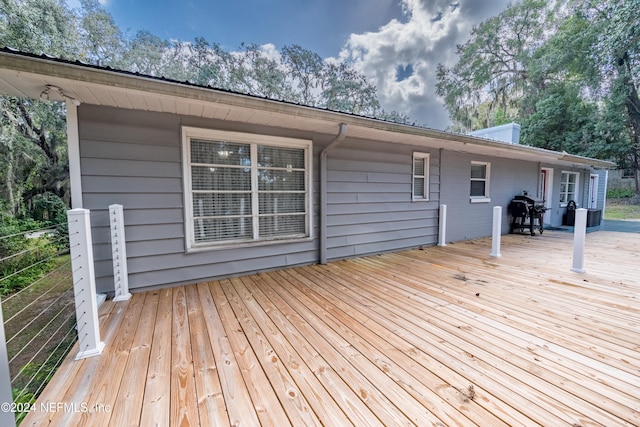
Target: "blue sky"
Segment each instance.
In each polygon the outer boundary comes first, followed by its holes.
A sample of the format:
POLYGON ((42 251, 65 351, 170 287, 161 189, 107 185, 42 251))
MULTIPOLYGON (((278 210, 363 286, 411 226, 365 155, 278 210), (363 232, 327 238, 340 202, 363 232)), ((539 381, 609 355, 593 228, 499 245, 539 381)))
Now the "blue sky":
MULTIPOLYGON (((219 44, 229 51, 237 50, 242 42, 262 45, 271 54, 286 45, 297 44, 330 60, 348 60, 376 86, 381 104, 388 111, 394 110, 407 114, 418 123, 442 130, 449 124, 448 113, 435 93, 437 64, 454 65, 456 45, 466 42, 473 27, 504 10, 510 0, 234 0, 186 0, 180 1, 158 0, 99 0, 123 31, 130 37, 142 29, 166 39, 192 41, 198 36, 219 44)), ((77 6, 78 0, 68 0, 72 6, 77 6)))
POLYGON ((351 34, 374 30, 395 18, 399 20, 402 16, 401 2, 394 0, 251 0, 236 1, 202 0, 170 1, 130 0, 110 0, 103 3, 121 29, 134 34, 139 30, 146 29, 163 38, 190 41, 201 35, 211 42, 216 42, 228 49, 237 49, 242 42, 260 44, 272 43, 279 49, 286 45, 298 44, 325 57, 337 55, 351 34))

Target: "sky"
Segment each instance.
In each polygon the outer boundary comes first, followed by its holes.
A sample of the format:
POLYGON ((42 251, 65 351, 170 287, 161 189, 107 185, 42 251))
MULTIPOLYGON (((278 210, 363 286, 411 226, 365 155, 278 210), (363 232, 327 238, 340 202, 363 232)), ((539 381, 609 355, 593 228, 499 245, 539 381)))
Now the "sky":
MULTIPOLYGON (((347 59, 377 87, 379 99, 384 110, 405 113, 418 124, 444 130, 449 124, 449 117, 441 99, 435 95, 436 69, 438 62, 450 66, 456 62, 456 45, 466 42, 473 27, 504 10, 510 0, 226 0, 100 0, 101 5, 113 16, 116 23, 127 35, 132 36, 138 31, 147 30, 160 37, 172 40, 191 41, 200 36, 230 51, 237 50, 242 42, 261 45, 273 45, 278 50, 287 45, 297 44, 328 59, 347 59)), ((69 0, 72 6, 77 0, 69 0)))

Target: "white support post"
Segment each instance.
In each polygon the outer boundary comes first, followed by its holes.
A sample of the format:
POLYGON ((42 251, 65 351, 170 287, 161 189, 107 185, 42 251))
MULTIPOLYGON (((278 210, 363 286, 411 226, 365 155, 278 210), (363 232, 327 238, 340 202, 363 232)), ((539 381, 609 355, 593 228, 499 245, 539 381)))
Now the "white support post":
POLYGON ((69 227, 70 255, 71 255, 76 309, 76 314, 79 349, 76 360, 98 355, 103 351, 104 344, 100 339, 93 256, 89 209, 73 209, 67 212, 69 227))
POLYGON ((78 117, 78 102, 67 97, 66 102, 67 146, 69 166, 71 198, 72 208, 83 208, 82 191, 79 140, 78 117))
POLYGON ((124 301, 131 298, 131 294, 129 291, 126 246, 126 242, 124 228, 123 206, 119 204, 112 204, 109 207, 112 253, 113 271, 115 294, 114 301, 124 301))
POLYGON ((7 349, 2 309, 1 302, 0 304, 0 409, 0 425, 10 427, 15 427, 16 424, 15 415, 12 410, 13 399, 7 349))
POLYGON ((574 240, 573 263, 571 270, 572 271, 580 273, 585 273, 584 264, 584 254, 586 235, 587 213, 589 210, 582 208, 576 210, 574 228, 574 240))
POLYGON ((447 205, 441 203, 439 213, 439 229, 438 246, 442 247, 446 246, 446 223, 447 209, 447 205))
POLYGON ((501 255, 500 251, 501 243, 501 234, 502 228, 501 224, 502 220, 502 206, 495 206, 493 209, 493 219, 492 242, 492 248, 491 257, 500 257, 501 255))

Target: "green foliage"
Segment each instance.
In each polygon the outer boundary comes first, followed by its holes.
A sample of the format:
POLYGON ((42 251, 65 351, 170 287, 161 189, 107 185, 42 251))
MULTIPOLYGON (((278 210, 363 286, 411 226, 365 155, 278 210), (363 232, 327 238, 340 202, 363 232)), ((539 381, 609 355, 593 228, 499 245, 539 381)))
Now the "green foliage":
POLYGON ((65 111, 64 104, 6 97, 0 97, 0 153, 4 154, 5 166, 3 180, 6 185, 5 198, 14 214, 22 213, 37 195, 49 192, 68 202, 69 198, 69 174, 67 157, 65 111))
POLYGON ((34 196, 28 214, 29 217, 37 221, 50 224, 58 224, 66 220, 66 214, 67 206, 59 197, 52 193, 44 193, 34 196))
POLYGON ((113 17, 104 10, 97 0, 81 0, 82 9, 78 12, 78 16, 81 36, 79 41, 82 47, 80 59, 100 65, 109 65, 114 66, 121 62, 121 58, 125 50, 125 41, 122 33, 115 23, 113 17))
MULTIPOLYGON (((75 339, 75 335, 67 338, 63 344, 44 353, 49 356, 48 360, 43 363, 30 362, 21 367, 17 379, 16 384, 13 384, 12 392, 13 400, 17 408, 31 408, 36 402, 37 398, 52 378, 58 366, 58 361, 65 357, 70 346, 75 339)), ((18 425, 26 416, 28 412, 16 412, 16 421, 18 425)))
MULTIPOLYGON (((503 13, 484 22, 473 31, 468 42, 458 48, 458 62, 451 68, 439 65, 437 92, 444 98, 456 131, 466 131, 499 124, 505 117, 522 125, 522 143, 588 156, 614 159, 636 171, 640 171, 640 98, 637 93, 640 82, 640 17, 638 0, 603 1, 599 0, 563 0, 556 2, 521 0, 509 6, 503 13)), ((636 192, 640 193, 640 181, 636 180, 636 192)))
POLYGON ((54 265, 52 258, 57 254, 66 250, 68 246, 68 239, 63 226, 59 231, 55 229, 43 232, 38 238, 29 233, 51 225, 46 223, 36 221, 32 219, 18 219, 2 214, 0 225, 0 272, 2 273, 0 281, 0 296, 4 296, 32 283, 48 272, 54 265))
MULTIPOLYGON (((31 408, 36 402, 37 396, 32 392, 25 392, 16 388, 12 389, 13 400, 16 405, 16 408, 31 408)), ((15 415, 16 421, 16 425, 19 425, 23 421, 27 414, 27 412, 17 412, 15 415)), ((32 370, 32 368, 30 367, 27 369, 32 370)))
POLYGON ((76 20, 74 13, 68 8, 65 1, 59 0, 3 0, 0 4, 0 38, 2 45, 28 52, 43 53, 57 57, 68 58, 75 57, 74 53, 78 42, 76 20))
POLYGON ((535 113, 521 122, 522 127, 521 142, 527 145, 531 145, 558 151, 564 151, 594 156, 600 154, 596 146, 592 145, 595 132, 595 123, 598 117, 597 107, 592 103, 586 103, 579 97, 579 89, 576 85, 557 83, 546 89, 545 94, 535 105, 535 113))
POLYGON ((614 189, 611 189, 607 190, 607 199, 611 199, 630 198, 635 196, 635 192, 632 189, 628 188, 618 188, 614 189))
POLYGON ((532 51, 545 37, 545 26, 550 30, 553 22, 549 19, 547 2, 540 0, 525 0, 513 4, 502 13, 489 19, 473 30, 470 38, 464 45, 458 46, 457 52, 459 59, 455 66, 448 68, 440 64, 437 70, 437 94, 445 98, 445 103, 458 130, 465 131, 496 125, 493 119, 499 110, 503 116, 511 116, 519 111, 521 99, 528 89, 529 81, 528 69, 532 51), (478 109, 483 104, 486 113, 480 116, 478 109))

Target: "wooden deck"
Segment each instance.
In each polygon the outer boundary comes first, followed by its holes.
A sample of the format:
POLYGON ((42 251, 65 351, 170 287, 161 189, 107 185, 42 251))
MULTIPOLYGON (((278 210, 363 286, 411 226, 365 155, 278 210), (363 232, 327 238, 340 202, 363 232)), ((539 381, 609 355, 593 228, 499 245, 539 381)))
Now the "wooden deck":
POLYGON ((510 235, 503 239, 502 258, 490 258, 490 239, 330 263, 137 294, 129 302, 107 302, 101 309, 101 326, 106 348, 101 356, 74 362, 75 350, 63 364, 22 425, 201 426, 357 425, 480 426, 610 426, 640 425, 640 235, 599 231, 587 235, 586 274, 571 273, 572 234, 546 231, 543 236, 510 235))

